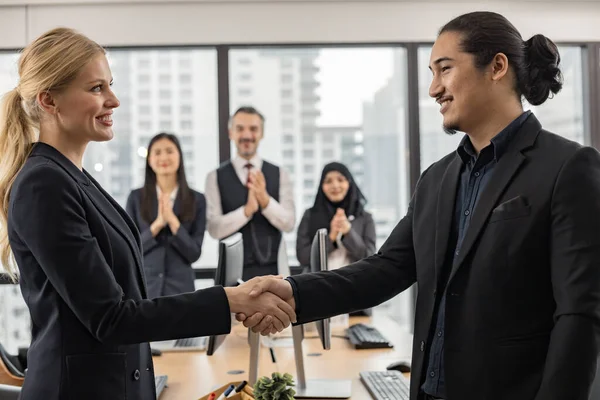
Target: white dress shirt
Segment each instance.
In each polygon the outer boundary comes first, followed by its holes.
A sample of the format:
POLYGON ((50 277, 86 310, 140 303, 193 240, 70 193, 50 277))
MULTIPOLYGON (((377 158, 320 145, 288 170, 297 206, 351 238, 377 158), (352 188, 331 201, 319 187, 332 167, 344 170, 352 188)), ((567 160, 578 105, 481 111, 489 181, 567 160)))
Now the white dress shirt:
POLYGON ((328 270, 332 270, 341 268, 348 265, 352 262, 350 258, 348 250, 346 249, 341 240, 342 236, 338 235, 336 239, 336 243, 337 247, 328 254, 328 258, 327 262, 328 270))
MULTIPOLYGON (((251 220, 246 216, 244 212, 245 205, 224 215, 222 210, 221 199, 217 179, 217 170, 212 170, 207 177, 205 187, 205 195, 207 203, 207 229, 211 237, 220 240, 238 231, 251 220)), ((283 232, 291 232, 295 225, 295 208, 293 194, 293 187, 288 172, 279 167, 280 180, 279 185, 279 203, 271 196, 267 208, 256 212, 261 212, 272 225, 283 232)), ((256 155, 248 161, 236 155, 231 161, 238 177, 243 184, 247 182, 249 171, 245 166, 249 161, 255 169, 262 170, 263 160, 256 155)))
MULTIPOLYGON (((174 203, 176 199, 179 187, 178 184, 173 191, 170 194, 171 205, 173 206, 174 203)), ((156 185, 157 200, 158 199, 160 199, 162 193, 158 185, 156 185)))

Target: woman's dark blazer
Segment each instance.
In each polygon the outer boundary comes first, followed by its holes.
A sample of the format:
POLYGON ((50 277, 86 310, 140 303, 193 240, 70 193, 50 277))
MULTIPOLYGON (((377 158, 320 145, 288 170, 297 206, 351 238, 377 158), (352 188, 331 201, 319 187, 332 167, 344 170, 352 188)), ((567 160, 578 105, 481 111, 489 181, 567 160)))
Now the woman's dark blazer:
MULTIPOLYGON (((160 231, 157 236, 153 238, 150 228, 151 222, 156 219, 158 210, 158 203, 156 191, 152 191, 151 195, 152 207, 150 224, 141 217, 142 188, 131 191, 127 201, 126 210, 136 225, 141 234, 144 268, 148 293, 148 297, 152 298, 194 291, 194 273, 191 265, 200 258, 206 223, 206 201, 204 195, 193 190, 196 210, 194 219, 190 221, 182 221, 177 233, 173 235, 168 225, 160 231)), ((173 207, 174 214, 181 220, 181 200, 178 195, 173 207)))
POLYGON ((80 170, 53 147, 37 142, 12 186, 8 212, 8 228, 9 240, 20 274, 20 286, 32 318, 32 342, 28 352, 28 369, 21 395, 21 400, 107 400, 146 400, 156 399, 153 366, 149 345, 144 342, 227 333, 231 330, 230 311, 224 289, 218 286, 195 292, 151 300, 147 299, 143 273, 140 235, 129 215, 100 186, 87 172, 80 170))
MULTIPOLYGON (((365 211, 351 222, 352 227, 348 234, 343 236, 341 241, 347 251, 351 262, 354 262, 374 254, 376 250, 376 237, 375 224, 372 215, 365 211)), ((299 225, 297 234, 296 251, 297 259, 302 266, 307 266, 310 262, 310 253, 313 237, 310 233, 310 227, 311 209, 307 209, 304 214, 299 225)), ((328 253, 334 250, 334 246, 331 240, 327 240, 327 249, 328 253)))

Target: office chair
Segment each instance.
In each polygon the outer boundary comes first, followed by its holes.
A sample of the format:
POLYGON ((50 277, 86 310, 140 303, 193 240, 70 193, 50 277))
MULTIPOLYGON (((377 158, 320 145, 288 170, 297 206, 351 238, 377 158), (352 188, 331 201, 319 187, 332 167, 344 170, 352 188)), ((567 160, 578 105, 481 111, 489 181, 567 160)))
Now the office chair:
POLYGON ((2 384, 0 384, 0 400, 18 400, 21 392, 21 388, 17 386, 8 385, 2 384))
POLYGON ((18 357, 10 355, 0 343, 0 384, 5 384, 15 386, 22 386, 24 379, 25 375, 25 371, 20 362, 18 357))

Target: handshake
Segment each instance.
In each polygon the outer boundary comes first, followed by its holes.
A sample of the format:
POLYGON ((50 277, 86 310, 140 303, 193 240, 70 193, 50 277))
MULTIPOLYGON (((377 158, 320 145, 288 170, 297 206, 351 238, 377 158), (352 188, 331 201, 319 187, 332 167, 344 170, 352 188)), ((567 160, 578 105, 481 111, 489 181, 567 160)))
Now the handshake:
POLYGON ((291 324, 296 322, 295 303, 291 284, 281 276, 261 276, 252 279, 236 287, 226 287, 225 290, 231 312, 236 313, 236 319, 244 324, 246 328, 251 328, 253 332, 265 335, 280 332, 291 324))

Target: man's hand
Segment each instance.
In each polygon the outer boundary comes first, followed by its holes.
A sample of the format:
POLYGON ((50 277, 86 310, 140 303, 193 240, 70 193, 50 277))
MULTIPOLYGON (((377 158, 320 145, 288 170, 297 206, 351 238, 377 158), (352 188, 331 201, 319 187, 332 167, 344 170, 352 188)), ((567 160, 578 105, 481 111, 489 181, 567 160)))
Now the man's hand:
POLYGON ((261 284, 263 280, 284 282, 281 277, 257 277, 237 287, 229 287, 225 288, 228 299, 231 312, 236 313, 236 319, 241 320, 238 316, 253 316, 247 319, 249 323, 244 322, 245 327, 252 328, 253 332, 260 332, 264 335, 281 331, 290 325, 290 323, 296 321, 295 307, 276 293, 272 293, 269 291, 260 292, 261 284))
POLYGON ((259 170, 254 170, 250 172, 248 186, 255 192, 256 198, 261 208, 264 209, 269 205, 270 197, 266 189, 266 181, 263 173, 259 170))
POLYGON ((259 208, 259 204, 254 190, 251 188, 251 184, 249 182, 248 187, 249 189, 247 202, 244 209, 244 212, 247 218, 249 218, 257 212, 259 208))
MULTIPOLYGON (((261 297, 268 294, 272 294, 284 301, 295 311, 296 306, 292 287, 289 281, 285 280, 280 277, 268 276, 255 278, 245 283, 248 285, 252 284, 252 289, 249 294, 252 298, 261 297)), ((243 313, 236 313, 236 319, 244 324, 245 327, 250 328, 255 332, 262 331, 262 328, 267 324, 264 320, 264 315, 258 314, 249 314, 241 312, 243 313)), ((295 312, 292 322, 296 322, 295 312)))

